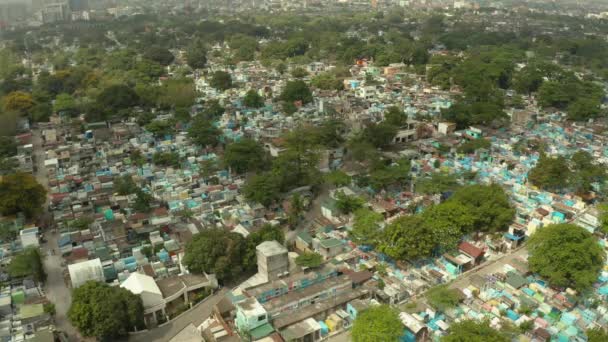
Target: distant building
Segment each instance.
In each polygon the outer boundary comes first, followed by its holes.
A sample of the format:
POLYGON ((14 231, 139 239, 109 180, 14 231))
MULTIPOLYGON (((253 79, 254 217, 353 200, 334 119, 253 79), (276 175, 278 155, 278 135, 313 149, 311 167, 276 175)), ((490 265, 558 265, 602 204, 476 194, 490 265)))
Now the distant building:
POLYGON ((52 3, 44 6, 41 13, 42 15, 42 21, 45 23, 52 23, 61 21, 65 21, 70 19, 70 11, 69 7, 67 3, 52 3))

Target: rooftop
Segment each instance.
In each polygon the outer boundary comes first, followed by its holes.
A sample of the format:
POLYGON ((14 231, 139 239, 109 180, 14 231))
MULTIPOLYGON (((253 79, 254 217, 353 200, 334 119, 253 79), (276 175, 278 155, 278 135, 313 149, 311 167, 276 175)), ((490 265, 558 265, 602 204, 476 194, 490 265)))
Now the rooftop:
POLYGON ((272 241, 266 241, 260 244, 256 247, 256 250, 266 256, 272 256, 277 255, 284 254, 288 252, 286 248, 281 244, 274 240, 272 241))

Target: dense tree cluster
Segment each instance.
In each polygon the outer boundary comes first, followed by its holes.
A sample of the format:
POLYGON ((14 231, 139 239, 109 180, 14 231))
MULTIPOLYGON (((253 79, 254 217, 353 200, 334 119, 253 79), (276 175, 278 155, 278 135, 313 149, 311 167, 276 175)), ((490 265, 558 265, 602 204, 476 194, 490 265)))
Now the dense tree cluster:
POLYGON ((41 212, 46 201, 47 190, 31 175, 19 172, 8 175, 2 178, 0 182, 0 213, 4 215, 12 215, 22 213, 29 218, 33 218, 41 212))
POLYGON ((383 237, 378 244, 379 249, 396 260, 414 260, 431 256, 436 250, 447 251, 454 249, 464 235, 479 232, 496 232, 506 230, 511 222, 515 213, 503 189, 496 185, 487 186, 477 185, 460 187, 446 202, 428 208, 420 214, 401 217, 387 226, 382 234, 383 237))
POLYGON ((115 341, 128 336, 128 332, 144 327, 144 310, 141 298, 125 289, 117 286, 110 286, 104 283, 90 281, 72 291, 72 303, 68 312, 68 317, 71 322, 80 332, 83 336, 96 338, 100 341, 115 341))
POLYGON ((528 261, 531 270, 548 279, 551 285, 558 287, 571 287, 580 291, 589 287, 595 282, 604 263, 606 255, 596 238, 584 228, 570 224, 558 224, 542 228, 532 236, 528 242, 529 257, 528 261))
POLYGON ((229 281, 238 278, 255 270, 256 264, 256 248, 261 242, 275 240, 280 243, 284 243, 284 236, 282 230, 278 227, 268 225, 262 227, 259 231, 255 231, 246 238, 239 234, 220 229, 207 229, 195 235, 192 241, 187 244, 186 251, 183 262, 190 271, 196 273, 212 273, 216 275, 220 281, 229 281))
POLYGON ((607 179, 608 175, 605 170, 600 164, 596 163, 593 157, 587 151, 579 151, 568 157, 561 156, 553 157, 541 153, 539 160, 535 167, 529 172, 528 177, 529 182, 542 189, 554 192, 562 192, 569 189, 581 194, 599 190, 602 183, 607 179))
POLYGON ((397 341, 403 335, 404 329, 397 310, 387 305, 380 305, 371 307, 359 313, 353 324, 352 333, 353 342, 391 341, 397 341))

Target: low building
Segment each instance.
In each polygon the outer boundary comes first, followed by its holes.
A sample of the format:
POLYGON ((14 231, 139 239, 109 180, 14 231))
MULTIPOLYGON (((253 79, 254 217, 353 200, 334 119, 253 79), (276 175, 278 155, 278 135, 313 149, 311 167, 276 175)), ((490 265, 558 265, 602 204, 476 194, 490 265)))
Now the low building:
POLYGON ((105 280, 102 264, 100 258, 95 259, 68 265, 68 270, 70 277, 71 283, 73 288, 77 288, 79 287, 88 281, 95 281, 104 282, 105 280))
POLYGON ((321 340, 321 327, 319 323, 312 318, 308 318, 308 319, 290 326, 280 332, 281 336, 285 341, 302 342, 316 342, 321 340))
POLYGON ((161 291, 152 277, 137 272, 132 274, 119 286, 128 290, 132 293, 139 296, 142 300, 144 308, 144 319, 147 326, 149 326, 158 322, 159 317, 166 317, 165 309, 166 305, 161 291))

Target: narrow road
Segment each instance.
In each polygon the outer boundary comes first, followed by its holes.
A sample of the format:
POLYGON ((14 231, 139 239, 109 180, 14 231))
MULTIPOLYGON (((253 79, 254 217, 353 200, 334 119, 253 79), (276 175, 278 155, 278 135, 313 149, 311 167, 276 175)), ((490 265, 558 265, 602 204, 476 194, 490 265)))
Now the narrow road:
MULTIPOLYGON (((45 270, 47 274, 47 279, 44 290, 48 299, 55 304, 56 313, 55 322, 57 329, 63 331, 68 335, 69 341, 85 341, 79 335, 77 331, 71 324, 67 318, 67 313, 71 304, 71 291, 67 286, 63 277, 63 268, 61 265, 62 259, 60 255, 51 255, 50 250, 58 250, 58 243, 57 245, 58 234, 52 234, 47 230, 45 234, 47 241, 46 245, 41 246, 43 255, 46 255, 44 262, 45 270)), ((38 182, 48 190, 48 179, 44 165, 45 157, 45 151, 43 145, 43 141, 40 129, 32 130, 33 136, 34 156, 37 169, 35 175, 38 182)), ((48 206, 48 196, 44 208, 47 215, 48 206)))
POLYGON ((129 341, 138 342, 167 342, 191 323, 197 327, 203 323, 207 318, 211 316, 214 305, 218 303, 226 294, 229 290, 226 288, 222 288, 221 290, 209 297, 204 301, 167 324, 148 331, 134 334, 129 339, 129 341))

